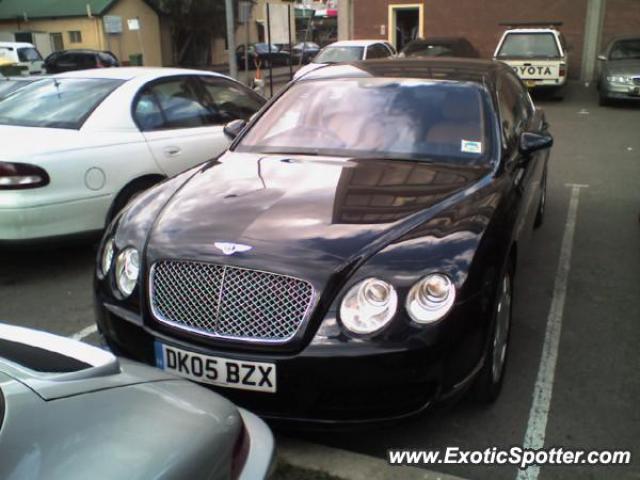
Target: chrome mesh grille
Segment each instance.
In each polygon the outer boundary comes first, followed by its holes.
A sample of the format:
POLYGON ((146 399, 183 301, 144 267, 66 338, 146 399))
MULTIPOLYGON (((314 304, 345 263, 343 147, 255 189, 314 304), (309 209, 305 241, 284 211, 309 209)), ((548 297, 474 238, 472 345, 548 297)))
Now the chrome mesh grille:
POLYGON ((177 327, 215 336, 255 340, 286 341, 296 333, 311 306, 313 295, 313 287, 305 281, 278 274, 199 262, 161 261, 153 265, 151 272, 151 307, 153 315, 160 321, 177 327))

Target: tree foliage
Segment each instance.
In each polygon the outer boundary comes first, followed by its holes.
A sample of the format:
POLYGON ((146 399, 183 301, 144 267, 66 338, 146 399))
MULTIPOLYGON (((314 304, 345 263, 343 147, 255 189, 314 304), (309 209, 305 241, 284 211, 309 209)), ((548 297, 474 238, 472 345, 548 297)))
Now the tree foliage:
MULTIPOLYGON (((196 66, 210 63, 211 41, 215 38, 224 38, 226 33, 225 0, 150 0, 160 10, 164 14, 170 23, 174 57, 174 64, 184 66, 196 66)), ((235 16, 237 20, 237 0, 233 0, 235 16)))

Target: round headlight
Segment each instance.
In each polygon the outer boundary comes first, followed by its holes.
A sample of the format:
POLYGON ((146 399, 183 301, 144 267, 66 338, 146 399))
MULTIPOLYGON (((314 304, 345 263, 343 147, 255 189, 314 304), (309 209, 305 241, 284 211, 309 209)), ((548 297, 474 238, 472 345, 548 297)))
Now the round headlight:
POLYGON ((375 278, 369 278, 353 286, 347 293, 342 301, 340 309, 340 317, 343 325, 349 330, 358 334, 370 334, 383 328, 393 317, 397 308, 397 293, 392 285, 382 280, 375 278))
POLYGON ((115 269, 116 284, 119 291, 125 296, 129 296, 133 291, 137 283, 139 272, 139 255, 136 249, 132 248, 127 248, 120 253, 116 258, 115 269))
POLYGON ((411 289, 408 295, 406 305, 407 310, 410 316, 415 322, 423 324, 435 322, 444 317, 450 310, 455 300, 455 286, 447 276, 442 274, 430 274, 415 284, 411 289))
POLYGON ((105 277, 108 273, 111 267, 113 259, 114 253, 114 242, 113 237, 105 242, 101 257, 99 269, 99 273, 101 278, 105 277))

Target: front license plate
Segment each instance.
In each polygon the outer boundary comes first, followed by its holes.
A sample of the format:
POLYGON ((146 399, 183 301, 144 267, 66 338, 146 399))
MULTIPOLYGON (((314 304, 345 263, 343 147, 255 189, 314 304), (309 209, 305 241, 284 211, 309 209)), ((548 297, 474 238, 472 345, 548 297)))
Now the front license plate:
POLYGON ((156 366, 162 369, 197 382, 224 387, 274 393, 276 392, 276 364, 245 361, 241 361, 195 353, 157 342, 155 343, 156 366))

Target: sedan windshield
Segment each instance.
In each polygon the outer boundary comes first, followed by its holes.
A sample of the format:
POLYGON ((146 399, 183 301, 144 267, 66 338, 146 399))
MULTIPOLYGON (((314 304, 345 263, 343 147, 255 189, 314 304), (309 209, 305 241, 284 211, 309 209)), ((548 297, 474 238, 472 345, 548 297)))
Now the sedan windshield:
POLYGON ((20 88, 29 84, 29 81, 15 80, 7 79, 9 80, 0 80, 0 98, 7 95, 12 92, 20 88))
POLYGON ((364 47, 328 47, 319 52, 319 53, 313 60, 314 63, 331 64, 331 63, 348 62, 360 60, 363 59, 364 47))
POLYGON ((613 46, 610 53, 610 60, 619 60, 636 59, 640 59, 640 38, 635 39, 630 39, 617 41, 613 46))
POLYGON ((552 33, 511 33, 506 36, 497 57, 538 58, 558 58, 560 55, 555 37, 552 33))
POLYGON ((485 116, 484 95, 480 87, 469 84, 408 79, 379 78, 351 79, 300 82, 294 85, 269 109, 262 116, 236 147, 238 151, 269 153, 325 155, 332 156, 418 160, 462 164, 482 164, 487 157, 489 138, 485 116))
POLYGON ((20 89, 0 103, 0 125, 73 129, 79 129, 91 113, 122 81, 110 79, 85 79, 65 78, 55 79, 51 78, 34 82, 27 86, 20 89))

